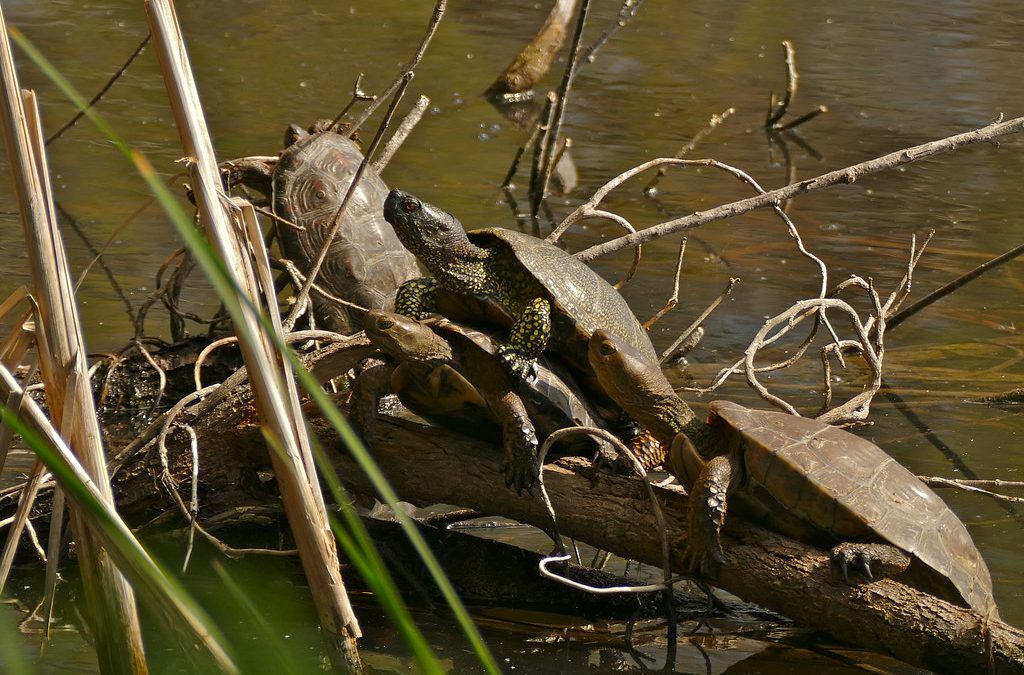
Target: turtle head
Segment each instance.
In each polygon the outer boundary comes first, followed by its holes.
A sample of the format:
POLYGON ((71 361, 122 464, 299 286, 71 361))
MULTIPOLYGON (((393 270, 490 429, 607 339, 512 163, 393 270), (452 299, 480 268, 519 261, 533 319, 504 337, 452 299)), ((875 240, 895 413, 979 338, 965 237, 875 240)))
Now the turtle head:
POLYGON ((450 214, 403 191, 391 190, 384 203, 384 218, 392 226, 403 245, 419 258, 430 271, 436 275, 448 266, 449 261, 464 254, 471 256, 478 249, 469 241, 462 223, 450 214))
POLYGON ((694 419, 693 412, 676 394, 672 386, 661 371, 660 364, 646 357, 620 337, 600 328, 592 334, 588 347, 588 359, 596 374, 602 389, 620 406, 643 426, 654 433, 662 443, 668 443, 694 419))
POLYGON ((393 358, 402 361, 428 362, 447 361, 451 359, 451 350, 447 342, 435 333, 429 326, 397 313, 370 310, 364 318, 364 329, 367 337, 373 345, 393 358))

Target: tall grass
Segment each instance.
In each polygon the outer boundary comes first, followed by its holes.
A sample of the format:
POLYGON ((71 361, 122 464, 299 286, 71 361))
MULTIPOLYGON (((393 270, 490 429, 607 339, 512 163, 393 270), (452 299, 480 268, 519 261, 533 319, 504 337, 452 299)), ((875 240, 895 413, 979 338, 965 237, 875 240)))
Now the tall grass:
MULTIPOLYGON (((284 343, 282 337, 273 331, 266 317, 251 305, 240 308, 258 317, 275 346, 291 365, 298 379, 342 440, 376 489, 381 499, 391 507, 403 529, 434 579, 466 635, 483 669, 489 673, 500 673, 499 669, 465 607, 414 522, 398 504, 399 498, 356 434, 313 377, 299 362, 296 356, 284 343)), ((230 298, 238 298, 240 294, 223 262, 193 225, 178 200, 163 183, 146 157, 128 145, 104 119, 89 107, 85 99, 19 31, 10 28, 12 38, 46 76, 80 109, 97 128, 135 167, 226 304, 230 298)), ((359 517, 352 509, 338 478, 322 454, 318 454, 318 465, 342 511, 345 527, 333 520, 332 527, 346 554, 375 592, 384 610, 393 620, 417 661, 420 670, 431 674, 444 671, 412 619, 359 517)))

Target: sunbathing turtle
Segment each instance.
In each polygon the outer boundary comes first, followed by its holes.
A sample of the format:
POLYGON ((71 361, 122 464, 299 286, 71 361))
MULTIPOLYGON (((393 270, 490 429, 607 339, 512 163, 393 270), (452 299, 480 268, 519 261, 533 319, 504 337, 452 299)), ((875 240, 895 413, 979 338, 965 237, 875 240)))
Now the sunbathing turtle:
MULTIPOLYGON (((317 123, 308 132, 293 124, 286 134, 287 147, 278 160, 272 178, 275 213, 285 220, 278 222, 278 231, 284 255, 293 261, 303 274, 307 274, 315 262, 338 213, 342 201, 363 158, 358 146, 329 124, 317 123)), ((367 167, 344 212, 341 223, 315 283, 332 295, 370 309, 389 306, 397 288, 404 282, 419 275, 415 259, 401 244, 381 215, 387 187, 371 167, 367 167)), ((322 325, 337 332, 349 332, 361 326, 359 314, 313 291, 314 314, 322 325)))
POLYGON ((772 411, 754 410, 726 401, 712 401, 706 425, 676 395, 660 369, 614 335, 598 330, 590 340, 590 359, 602 384, 614 399, 665 443, 671 443, 667 465, 690 492, 687 542, 684 557, 691 573, 713 577, 724 562, 719 533, 729 504, 748 517, 775 530, 808 543, 831 548, 832 561, 846 576, 849 566, 861 570, 870 578, 882 571, 889 577, 907 571, 900 579, 922 590, 995 617, 990 572, 961 521, 934 492, 877 446, 844 430, 807 418, 772 411))
POLYGON ((499 350, 499 359, 515 379, 525 379, 532 371, 536 359, 549 344, 575 368, 589 372, 586 354, 587 340, 598 327, 610 331, 655 364, 658 360, 650 339, 621 295, 593 270, 553 244, 520 232, 498 228, 466 231, 455 217, 402 191, 392 189, 384 203, 384 218, 392 225, 402 243, 429 269, 435 279, 414 279, 402 285, 396 299, 396 311, 420 319, 435 311, 438 288, 457 294, 485 296, 500 304, 513 320, 507 342, 499 350))
MULTIPOLYGON (((422 323, 396 313, 371 311, 364 317, 364 329, 371 343, 399 362, 390 377, 391 388, 408 408, 424 417, 472 434, 481 431, 481 418, 490 419, 501 427, 504 452, 503 466, 507 484, 519 490, 531 487, 539 472, 537 460, 538 441, 543 441, 555 430, 572 426, 604 427, 604 423, 585 400, 578 395, 570 378, 544 363, 537 364, 536 376, 527 382, 513 383, 499 366, 496 357, 499 344, 488 335, 437 316, 422 323)), ((587 442, 571 446, 574 453, 594 453, 594 443, 587 442)), ((612 452, 605 442, 598 442, 597 449, 605 455, 612 452)))

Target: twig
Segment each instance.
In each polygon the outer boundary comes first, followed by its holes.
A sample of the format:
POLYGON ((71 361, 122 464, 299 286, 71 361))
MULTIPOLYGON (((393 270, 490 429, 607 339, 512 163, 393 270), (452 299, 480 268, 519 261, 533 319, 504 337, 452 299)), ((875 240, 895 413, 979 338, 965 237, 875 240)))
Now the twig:
POLYGON ((1019 487, 1024 486, 1022 483, 1013 481, 986 481, 954 479, 949 479, 938 477, 926 477, 918 476, 927 486, 935 488, 954 488, 985 495, 998 500, 1013 503, 1024 503, 1024 497, 1015 497, 994 492, 980 487, 979 484, 1010 484, 1019 487))
MULTIPOLYGON (((731 107, 721 113, 713 114, 704 128, 694 135, 692 139, 678 150, 673 158, 678 159, 682 158, 694 149, 701 140, 712 132, 735 112, 735 108, 731 107)), ((661 178, 667 173, 669 166, 660 166, 655 175, 642 190, 646 195, 651 196, 655 194, 657 190, 657 186, 661 178)))
POLYGON ((977 278, 983 274, 1004 264, 1020 256, 1024 251, 1024 243, 996 257, 985 262, 966 273, 939 288, 895 314, 887 322, 890 330, 921 310, 977 278))
MULTIPOLYGON (((642 464, 630 449, 625 446, 621 440, 606 430, 593 427, 568 427, 556 431, 549 435, 538 452, 538 462, 541 467, 541 473, 538 484, 547 507, 551 512, 551 503, 543 483, 543 474, 544 460, 551 447, 557 442, 576 436, 586 435, 604 440, 610 443, 631 462, 635 471, 645 485, 651 504, 651 512, 656 521, 661 536, 663 583, 640 586, 597 588, 558 575, 547 569, 547 564, 568 560, 571 556, 565 553, 559 536, 555 542, 560 550, 560 555, 550 556, 541 560, 539 565, 542 575, 579 590, 597 594, 620 593, 639 593, 664 590, 676 582, 687 578, 680 576, 674 578, 671 574, 671 557, 664 514, 652 488, 642 464)), ((552 524, 557 535, 557 523, 552 513, 552 524)))
POLYGON ((387 100, 401 87, 407 86, 408 74, 414 71, 420 62, 436 31, 439 24, 443 17, 447 4, 447 0, 438 0, 434 8, 432 16, 425 35, 412 59, 399 70, 399 74, 383 94, 376 97, 344 132, 351 138, 380 105, 383 101, 387 100))
POLYGON ((549 147, 549 139, 552 131, 557 103, 557 93, 548 91, 544 108, 539 120, 539 137, 533 149, 533 153, 529 186, 530 209, 531 217, 536 224, 536 216, 544 197, 543 182, 544 169, 547 165, 547 154, 549 147))
POLYGON ((575 31, 571 45, 570 52, 555 105, 553 122, 546 139, 545 160, 539 190, 540 199, 534 202, 531 212, 531 217, 536 218, 540 202, 546 194, 555 162, 555 151, 564 116, 566 102, 574 76, 579 55, 582 36, 589 11, 590 0, 581 0, 578 15, 575 31))
POLYGON ((421 95, 414 106, 404 118, 395 132, 389 139, 380 153, 378 158, 372 163, 372 167, 377 173, 381 173, 389 163, 394 155, 421 119, 431 101, 426 95, 421 95))
MULTIPOLYGON (((1024 131, 1024 116, 1005 121, 998 121, 977 129, 904 149, 854 165, 830 172, 752 197, 664 222, 636 233, 594 246, 576 254, 581 261, 587 262, 627 247, 648 242, 673 233, 689 230, 711 222, 733 217, 813 191, 840 184, 849 184, 866 175, 908 164, 979 142, 991 142, 998 138, 1024 131)), ((612 183, 621 184, 620 176, 603 186, 599 192, 605 191, 612 183)), ((632 169, 627 174, 634 175, 632 169)))
POLYGON ((519 164, 524 154, 534 148, 541 134, 541 118, 539 118, 533 125, 530 135, 516 153, 502 183, 501 187, 507 191, 512 187, 515 174, 517 173, 519 164))
POLYGON ((736 284, 740 282, 740 278, 731 278, 723 290, 708 306, 680 335, 670 346, 663 351, 659 360, 662 365, 673 359, 694 332, 698 330, 700 326, 713 311, 730 295, 736 284))
MULTIPOLYGON (((346 105, 330 123, 329 128, 337 126, 341 120, 357 102, 364 101, 375 101, 377 96, 368 94, 361 89, 362 79, 365 73, 359 73, 354 83, 350 100, 346 105)), ((354 130, 351 132, 354 134, 354 130)))
POLYGON ((787 70, 787 83, 785 95, 781 102, 777 102, 773 91, 770 95, 770 102, 764 127, 771 135, 776 132, 790 130, 809 121, 818 115, 829 110, 826 106, 820 105, 815 109, 784 125, 778 124, 785 115, 796 95, 799 77, 795 64, 795 51, 790 41, 784 40, 782 44, 784 51, 784 60, 787 70))
POLYGON ((679 292, 683 262, 687 240, 685 237, 680 240, 679 251, 677 257, 677 262, 673 280, 673 292, 664 305, 655 314, 642 324, 644 330, 649 330, 654 325, 668 312, 677 305, 679 297, 679 292))
POLYGON ((628 24, 637 13, 645 0, 624 0, 623 4, 619 11, 615 21, 596 41, 583 51, 581 61, 588 63, 593 63, 596 59, 596 53, 610 40, 613 35, 628 24))
POLYGON ((795 56, 792 44, 789 40, 782 40, 782 45, 784 52, 784 61, 786 66, 787 82, 785 94, 781 102, 776 103, 774 92, 769 95, 771 100, 765 123, 765 128, 773 128, 785 114, 797 91, 799 77, 795 65, 795 56))
POLYGON ((48 146, 63 135, 66 131, 72 127, 86 114, 86 110, 93 107, 107 92, 115 83, 125 73, 127 69, 142 52, 151 39, 151 35, 148 32, 125 62, 114 74, 92 99, 90 99, 86 107, 80 110, 67 122, 59 129, 55 132, 45 141, 45 145, 48 146))

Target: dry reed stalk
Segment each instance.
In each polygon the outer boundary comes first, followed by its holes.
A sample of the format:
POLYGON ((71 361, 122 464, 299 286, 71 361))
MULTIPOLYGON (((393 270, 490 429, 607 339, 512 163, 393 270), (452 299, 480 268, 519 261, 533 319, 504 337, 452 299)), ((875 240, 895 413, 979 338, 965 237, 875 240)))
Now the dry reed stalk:
MULTIPOLYGON (((105 504, 113 505, 102 444, 85 361, 86 353, 67 260, 56 221, 47 171, 43 137, 34 95, 19 88, 5 23, 0 9, 0 65, 3 105, 0 111, 8 157, 19 203, 39 319, 37 340, 41 372, 52 414, 58 419, 65 419, 65 405, 73 406, 72 427, 64 430, 87 473, 93 480, 105 504), (64 391, 70 377, 77 384, 74 390, 64 391)), ((88 618, 96 639, 98 661, 104 673, 148 673, 133 592, 126 580, 109 559, 89 527, 85 515, 72 510, 72 524, 80 550, 80 561, 87 602, 88 618)))
POLYGON ((188 647, 200 644, 210 653, 217 667, 224 673, 239 673, 238 669, 223 650, 216 636, 211 633, 208 619, 191 604, 187 595, 170 587, 167 578, 137 541, 131 531, 116 512, 112 504, 103 499, 100 486, 91 477, 33 399, 24 395, 24 390, 8 369, 0 364, 0 397, 23 397, 23 405, 19 419, 53 451, 51 469, 70 475, 72 479, 66 492, 70 511, 86 510, 85 500, 92 500, 104 514, 95 520, 97 527, 91 531, 110 554, 113 562, 129 576, 136 589, 149 600, 155 612, 164 616, 170 627, 184 626, 190 633, 188 647))
MULTIPOLYGON (((282 451, 270 453, 284 505, 318 613, 337 665, 353 672, 362 672, 356 641, 361 632, 347 596, 325 507, 313 465, 309 439, 302 418, 298 414, 299 404, 290 369, 253 313, 242 308, 261 305, 261 294, 248 258, 247 246, 230 222, 225 207, 227 201, 173 4, 170 0, 147 0, 146 6, 155 45, 184 150, 189 159, 192 185, 201 220, 211 243, 243 294, 229 289, 223 299, 231 311, 268 442, 282 451)), ((280 326, 276 300, 266 305, 275 326, 280 326)))

